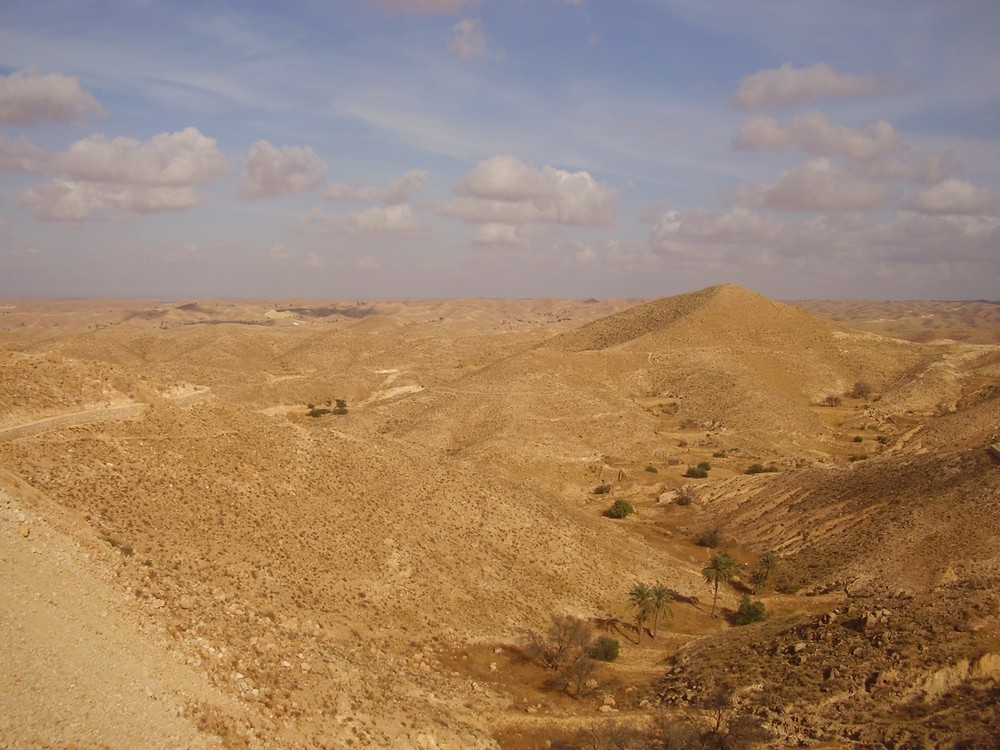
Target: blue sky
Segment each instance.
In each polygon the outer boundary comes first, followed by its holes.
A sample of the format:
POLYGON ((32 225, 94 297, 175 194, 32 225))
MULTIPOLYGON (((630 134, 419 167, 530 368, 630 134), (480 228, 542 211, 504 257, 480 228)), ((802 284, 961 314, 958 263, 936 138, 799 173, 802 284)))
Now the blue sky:
POLYGON ((0 295, 77 296, 386 298, 393 297, 656 297, 732 281, 777 298, 1000 298, 1000 8, 995 2, 699 2, 695 0, 294 0, 278 3, 53 0, 44 3, 7 0, 0 8, 0 295))

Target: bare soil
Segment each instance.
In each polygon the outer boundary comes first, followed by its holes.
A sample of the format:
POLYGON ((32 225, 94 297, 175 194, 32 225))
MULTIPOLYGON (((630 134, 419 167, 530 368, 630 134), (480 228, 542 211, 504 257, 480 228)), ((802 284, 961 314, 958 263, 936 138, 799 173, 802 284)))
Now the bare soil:
POLYGON ((389 747, 438 748, 645 747, 658 719, 700 715, 706 696, 727 689, 726 718, 749 717, 768 732, 770 747, 994 747, 1000 667, 1000 463, 987 449, 1000 430, 1000 306, 989 302, 781 303, 725 285, 662 300, 240 301, 4 301, 0 308, 0 628, 5 667, 0 694, 0 747, 389 747), (528 631, 544 632, 554 615, 577 616, 622 644, 618 661, 599 665, 582 694, 554 688, 552 672, 525 655, 528 631), (676 596, 655 637, 636 628, 627 593, 639 582, 666 584, 676 596), (717 617, 701 570, 718 550, 735 559, 734 578, 720 588, 717 617), (732 617, 747 593, 764 602, 769 619, 738 627, 732 617), (751 591, 751 572, 767 551, 778 553, 778 570, 763 591, 751 591), (619 521, 604 515, 615 499, 629 501, 637 513, 619 521), (715 550, 697 542, 708 529, 722 537, 715 550), (711 464, 706 479, 684 476, 701 461, 711 464))

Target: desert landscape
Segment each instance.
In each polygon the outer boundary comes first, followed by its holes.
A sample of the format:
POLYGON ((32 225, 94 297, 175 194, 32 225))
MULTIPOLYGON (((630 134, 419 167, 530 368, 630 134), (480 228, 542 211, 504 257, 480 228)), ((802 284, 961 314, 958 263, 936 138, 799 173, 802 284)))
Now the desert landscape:
POLYGON ((3 300, 0 311, 0 631, 5 666, 0 688, 1 748, 625 748, 725 747, 994 748, 1000 723, 1000 447, 1000 348, 998 302, 778 302, 735 284, 652 300, 3 300))

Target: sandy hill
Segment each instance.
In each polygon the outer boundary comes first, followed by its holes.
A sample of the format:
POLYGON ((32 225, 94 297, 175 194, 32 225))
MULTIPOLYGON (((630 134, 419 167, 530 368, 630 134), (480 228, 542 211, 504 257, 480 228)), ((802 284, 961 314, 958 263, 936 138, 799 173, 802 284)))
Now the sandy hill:
POLYGON ((855 398, 854 408, 872 408, 871 418, 886 421, 894 414, 943 411, 953 407, 975 382, 974 370, 988 365, 995 353, 990 347, 927 346, 843 328, 808 313, 729 284, 649 303, 592 322, 533 347, 527 347, 435 390, 431 388, 392 413, 392 429, 490 460, 512 449, 524 454, 522 462, 584 463, 605 455, 618 465, 684 459, 677 442, 695 442, 718 449, 740 448, 749 455, 770 457, 780 453, 800 461, 822 461, 839 435, 830 413, 818 407, 829 397, 840 398, 862 382, 881 400, 876 406, 855 398))
POLYGON ((1000 668, 1000 526, 1000 463, 985 450, 1000 425, 1000 351, 996 346, 889 339, 729 285, 645 303, 550 300, 155 302, 51 305, 17 302, 0 320, 0 557, 12 572, 0 593, 11 614, 13 681, 46 696, 24 709, 15 689, 1 695, 0 744, 124 747, 141 727, 130 721, 101 737, 101 726, 128 712, 95 710, 116 678, 138 693, 115 704, 144 710, 161 735, 191 745, 238 747, 358 747, 534 749, 563 738, 573 746, 612 747, 609 719, 637 729, 650 726, 660 706, 696 717, 698 696, 719 680, 738 686, 747 715, 766 718, 774 748, 813 742, 946 746, 950 739, 986 737, 1000 668), (541 633, 554 613, 585 617, 621 641, 622 655, 572 697, 520 651, 527 628, 541 633), (134 650, 142 668, 99 670, 79 648, 61 651, 45 637, 82 605, 54 596, 59 575, 108 602, 106 613, 82 611, 80 622, 107 636, 107 649, 134 650), (680 595, 658 639, 639 642, 625 598, 635 582, 660 580, 680 595), (754 562, 769 548, 780 554, 777 588, 761 593, 773 618, 745 629, 730 624, 754 562), (711 592, 700 573, 713 551, 695 541, 716 524, 738 565, 738 580, 720 590, 721 619, 710 616, 711 592), (85 735, 45 718, 58 711, 88 717, 85 735), (73 694, 43 684, 60 669, 76 670, 73 694), (621 521, 603 516, 613 500, 629 500, 639 512, 621 521), (682 476, 701 461, 711 462, 710 478, 682 476), (750 463, 768 464, 781 472, 747 475, 750 463), (186 666, 177 672, 156 665, 165 659, 186 666), (348 413, 329 413, 339 398, 348 413))

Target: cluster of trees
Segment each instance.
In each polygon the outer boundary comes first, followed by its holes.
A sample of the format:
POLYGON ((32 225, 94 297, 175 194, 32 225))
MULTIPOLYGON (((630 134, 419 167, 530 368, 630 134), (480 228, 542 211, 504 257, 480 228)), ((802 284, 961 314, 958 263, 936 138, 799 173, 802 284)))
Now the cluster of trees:
POLYGON ((331 414, 343 415, 348 413, 347 404, 346 400, 342 399, 336 399, 332 401, 328 400, 326 403, 326 408, 317 406, 311 403, 306 405, 308 410, 307 415, 311 417, 319 417, 327 414, 331 414))
POLYGON ((641 583, 636 584, 629 593, 628 600, 629 610, 633 612, 635 617, 638 635, 638 644, 641 645, 643 630, 646 622, 651 618, 653 619, 652 637, 656 639, 661 615, 665 613, 670 616, 672 611, 669 605, 674 599, 672 590, 658 582, 652 585, 641 583))
MULTIPOLYGON (((736 571, 736 562, 725 552, 716 552, 710 559, 709 563, 702 571, 702 575, 706 582, 713 586, 713 604, 710 616, 714 617, 717 605, 717 600, 720 584, 729 584, 736 571)), ((769 552, 762 556, 750 578, 753 593, 759 593, 764 590, 777 568, 778 558, 774 552, 769 552)), ((738 624, 748 624, 766 619, 766 614, 763 602, 750 600, 749 596, 744 596, 735 619, 738 624)))

